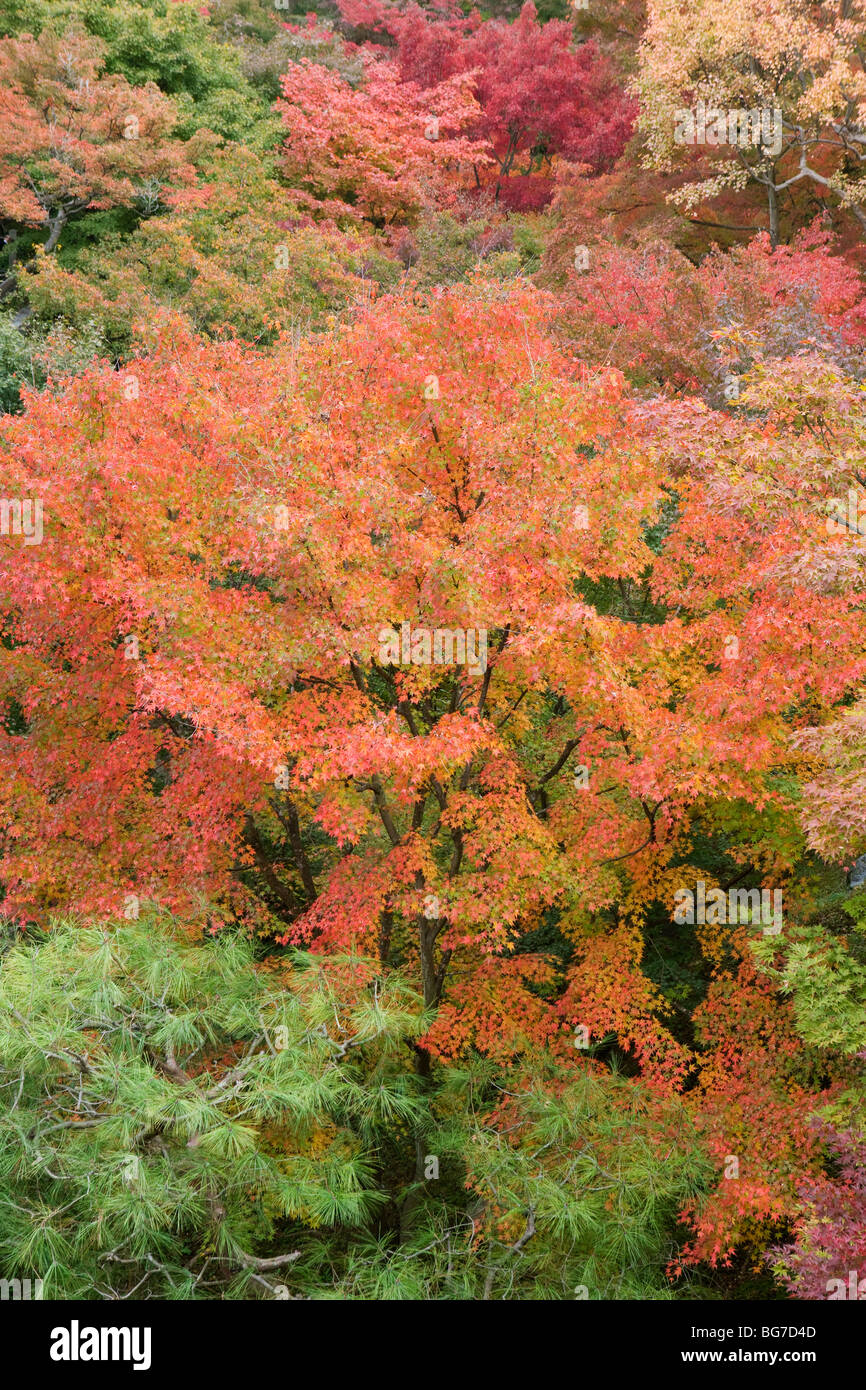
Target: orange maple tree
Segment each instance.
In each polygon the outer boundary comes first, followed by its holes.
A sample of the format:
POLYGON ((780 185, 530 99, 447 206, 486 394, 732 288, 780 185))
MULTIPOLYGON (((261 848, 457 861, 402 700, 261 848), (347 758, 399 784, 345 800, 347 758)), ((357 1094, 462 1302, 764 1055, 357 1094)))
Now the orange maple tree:
POLYGON ((302 58, 282 80, 283 97, 276 104, 286 130, 283 166, 287 178, 308 196, 311 205, 320 215, 367 220, 378 226, 413 220, 423 208, 448 202, 457 184, 461 165, 482 167, 492 159, 484 141, 467 139, 464 131, 480 110, 472 94, 472 79, 457 74, 426 91, 400 80, 392 63, 366 61, 363 86, 356 87, 335 71, 302 58))
POLYGON ((72 29, 65 34, 45 32, 36 40, 29 36, 0 39, 0 216, 15 226, 46 226, 45 253, 54 252, 67 221, 89 209, 139 205, 143 211, 154 211, 169 200, 173 188, 194 182, 195 171, 187 159, 183 142, 170 138, 176 115, 175 105, 154 84, 136 88, 119 75, 102 75, 104 45, 97 38, 72 29))
MULTIPOLYGON (((787 882, 803 843, 786 828, 795 809, 780 777, 792 758, 792 723, 805 727, 866 675, 858 596, 839 594, 835 578, 861 559, 825 530, 826 500, 846 480, 819 430, 806 454, 796 406, 817 362, 793 363, 757 382, 754 410, 735 422, 700 403, 631 401, 620 372, 591 370, 559 347, 549 331, 556 304, 526 287, 383 299, 352 325, 299 344, 289 338, 270 356, 231 343, 207 346, 167 319, 156 356, 131 362, 123 374, 95 367, 60 397, 34 397, 3 438, 3 490, 43 501, 42 543, 2 547, 3 591, 9 596, 2 741, 6 909, 22 920, 64 910, 133 914, 154 897, 191 924, 236 920, 273 939, 321 952, 360 950, 413 971, 429 1009, 442 1008, 418 1046, 419 1065, 474 1047, 501 1058, 545 1047, 580 1066, 575 1027, 596 1042, 614 1034, 647 1083, 673 1093, 699 1069, 709 1126, 720 1087, 728 1105, 739 1077, 760 1075, 739 1148, 760 1171, 697 1255, 722 1258, 748 1217, 773 1220, 816 1159, 788 1126, 789 1167, 780 1177, 763 1158, 757 1103, 802 1116, 808 1079, 769 1067, 756 1037, 731 1069, 725 1028, 694 1053, 645 970, 642 923, 700 872, 688 862, 696 815, 736 824, 731 852, 740 865, 771 886, 787 882), (563 966, 519 944, 553 914, 574 958, 563 966)), ((756 988, 740 927, 696 931, 714 982, 707 1004, 733 991, 743 1009, 756 988)), ((778 1029, 790 1028, 790 1004, 777 1003, 778 1029)))

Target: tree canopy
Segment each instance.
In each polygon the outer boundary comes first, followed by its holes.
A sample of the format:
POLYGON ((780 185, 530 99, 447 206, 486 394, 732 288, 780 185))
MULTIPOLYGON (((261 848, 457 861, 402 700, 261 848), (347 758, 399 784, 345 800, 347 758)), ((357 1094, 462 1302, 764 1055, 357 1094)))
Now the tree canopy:
POLYGON ((866 851, 866 373, 859 11, 728 7, 464 7, 343 0, 305 15, 258 0, 0 0, 0 636, 0 1272, 66 1300, 812 1300, 848 1297, 866 1279, 863 1070, 866 1059, 866 886, 850 869, 866 851))

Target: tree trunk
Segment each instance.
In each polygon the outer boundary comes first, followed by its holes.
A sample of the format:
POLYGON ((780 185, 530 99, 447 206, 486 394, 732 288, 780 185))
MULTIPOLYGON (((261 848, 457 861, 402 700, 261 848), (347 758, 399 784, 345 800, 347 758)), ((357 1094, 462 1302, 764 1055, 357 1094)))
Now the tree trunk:
POLYGON ((777 248, 779 237, 779 219, 778 196, 774 180, 775 176, 774 170, 771 174, 771 180, 768 184, 769 232, 772 250, 777 248))
MULTIPOLYGON (((426 1008, 436 1007, 440 999, 451 951, 443 952, 438 969, 435 962, 435 943, 439 928, 436 920, 430 920, 422 916, 419 920, 419 943, 424 1003, 426 1008)), ((404 1243, 410 1236, 415 1214, 421 1203, 425 1178, 426 1144, 423 1124, 414 1130, 415 1168, 413 1182, 400 1208, 400 1240, 404 1243)), ((432 1073, 430 1053, 426 1048, 414 1043, 414 1066, 425 1090, 429 1087, 432 1073)))
POLYGON ((16 287, 17 279, 14 269, 17 258, 18 240, 18 231, 13 229, 7 236, 4 241, 9 256, 8 271, 7 275, 0 283, 0 299, 6 297, 16 287))
POLYGON ((49 220, 49 226, 50 230, 48 238, 44 244, 44 251, 48 254, 52 253, 57 245, 67 221, 66 213, 61 209, 55 217, 49 220))

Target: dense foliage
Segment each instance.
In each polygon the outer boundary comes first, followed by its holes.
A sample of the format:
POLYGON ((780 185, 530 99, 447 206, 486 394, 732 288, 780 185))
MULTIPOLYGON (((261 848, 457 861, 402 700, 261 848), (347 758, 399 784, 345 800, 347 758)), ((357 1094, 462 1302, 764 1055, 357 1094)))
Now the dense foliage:
POLYGON ((841 1299, 866 1278, 863 1082, 866 1040, 866 449, 862 18, 825 5, 726 6, 468 7, 348 0, 303 15, 257 0, 0 0, 0 707, 0 1276, 43 1280, 47 1297, 114 1299, 841 1299), (773 119, 696 144, 676 134, 695 103, 773 119))

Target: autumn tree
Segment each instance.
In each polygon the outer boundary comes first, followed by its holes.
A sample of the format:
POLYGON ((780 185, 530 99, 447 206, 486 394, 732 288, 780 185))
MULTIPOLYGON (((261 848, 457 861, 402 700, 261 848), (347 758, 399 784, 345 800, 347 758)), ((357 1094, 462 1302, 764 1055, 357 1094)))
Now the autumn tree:
MULTIPOLYGON (((574 48, 571 25, 562 19, 539 24, 534 5, 526 3, 514 23, 481 20, 477 10, 467 17, 456 5, 432 12, 414 3, 401 8, 384 0, 341 0, 341 14, 352 25, 386 33, 397 44, 393 58, 403 79, 426 90, 459 73, 474 73, 480 112, 469 133, 490 143, 497 165, 495 192, 519 199, 520 181, 549 172, 556 156, 580 161, 599 169, 619 154, 630 132, 635 107, 617 84, 609 65, 591 41, 574 48)), ((540 184, 542 201, 551 193, 549 179, 540 184)))
POLYGON ((827 1124, 819 1128, 818 1137, 823 1141, 839 1168, 841 1181, 834 1185, 804 1184, 800 1194, 803 1201, 803 1211, 797 1223, 796 1239, 769 1252, 767 1257, 784 1280, 793 1297, 799 1299, 861 1299, 866 1270, 866 1147, 862 1134, 855 1130, 837 1131, 827 1124))
POLYGON ((601 363, 616 361, 634 383, 649 392, 699 390, 716 406, 737 405, 741 382, 756 361, 784 360, 815 349, 852 376, 860 376, 866 309, 861 279, 855 267, 837 253, 830 233, 815 226, 797 235, 791 245, 772 248, 766 232, 725 254, 716 248, 697 265, 663 238, 646 233, 618 243, 593 235, 586 224, 570 215, 563 206, 558 226, 548 239, 542 282, 558 289, 561 332, 586 360, 601 363))
POLYGON ((194 170, 187 160, 182 144, 169 138, 175 117, 175 106, 152 85, 135 89, 121 77, 101 75, 103 47, 97 40, 75 31, 64 34, 44 32, 37 41, 27 36, 0 41, 2 136, 0 140, 0 214, 11 229, 33 226, 46 228, 45 253, 54 251, 69 220, 91 209, 131 205, 148 214, 167 204, 173 189, 194 181, 194 170))
MULTIPOLYGON (((119 76, 135 88, 148 88, 151 83, 174 102, 177 137, 190 139, 198 129, 208 128, 228 140, 238 140, 259 151, 273 144, 278 126, 267 104, 276 93, 264 98, 244 73, 244 53, 235 46, 221 19, 219 8, 185 0, 60 0, 5 0, 3 11, 3 34, 48 41, 52 32, 81 31, 100 43, 102 49, 105 74, 119 76)), ((266 15, 270 20, 267 31, 272 33, 279 20, 279 12, 269 5, 266 15)))
POLYGON ((866 20, 860 8, 822 3, 805 8, 795 0, 767 7, 734 0, 724 4, 701 3, 684 8, 667 0, 649 0, 634 90, 641 103, 640 127, 647 139, 647 163, 663 170, 685 161, 699 177, 672 195, 686 208, 711 200, 725 190, 757 185, 766 200, 769 235, 774 246, 779 239, 782 198, 802 184, 815 191, 819 199, 842 205, 866 228, 866 216, 860 184, 866 134, 866 74, 862 55, 866 20), (730 115, 757 113, 758 123, 732 133, 730 115), (686 127, 684 116, 698 114, 698 102, 704 111, 704 125, 686 127))
POLYGON ((197 155, 203 182, 173 199, 173 207, 145 220, 110 254, 101 241, 77 254, 73 268, 38 253, 19 280, 33 312, 27 330, 40 330, 59 318, 76 329, 95 319, 116 357, 131 354, 136 325, 146 325, 159 307, 182 315, 198 333, 233 333, 252 342, 272 343, 280 333, 319 323, 323 317, 365 297, 378 284, 394 284, 404 270, 366 228, 341 231, 315 223, 255 152, 232 144, 197 155))
MULTIPOLYGON (((749 1181, 685 1205, 696 1232, 687 1259, 723 1260, 741 1237, 797 1210, 797 1183, 820 1174, 821 1150, 801 1141, 818 1067, 842 1086, 858 1063, 798 1039, 796 1012, 750 954, 762 927, 747 917, 687 930, 699 962, 698 1047, 647 962, 645 933, 652 904, 671 922, 675 892, 701 878, 723 893, 731 883, 789 894, 805 850, 796 791, 802 767, 790 733, 826 721, 866 676, 857 546, 826 531, 827 502, 849 483, 849 464, 815 411, 845 430, 837 370, 812 356, 759 372, 739 418, 696 401, 631 402, 616 370, 589 371, 549 335, 556 304, 536 291, 488 287, 380 301, 349 325, 263 355, 234 343, 205 345, 167 323, 155 356, 116 372, 96 368, 58 397, 37 397, 4 431, 3 491, 31 502, 1 549, 6 620, 3 873, 7 913, 23 923, 60 910, 135 918, 153 898, 181 914, 191 930, 224 923, 328 957, 354 948, 412 981, 428 1014, 412 1048, 420 1085, 471 1054, 508 1066, 543 1055, 574 1069, 613 1046, 654 1095, 693 1094, 694 1122, 716 1162, 738 1153, 749 1181), (694 859, 698 831, 726 846, 711 872, 694 859), (744 1093, 753 1099, 734 1149, 727 1118, 744 1093), (766 1146, 762 1115, 776 1106, 781 1147, 766 1146), (765 1018, 771 1045, 751 1024, 765 1018)), ((425 1153, 423 1128, 414 1134, 416 1184, 425 1153)))
POLYGON ((424 92, 412 84, 400 82, 391 64, 368 61, 363 84, 356 88, 338 72, 303 59, 282 78, 283 96, 277 104, 286 132, 282 172, 295 189, 307 193, 311 206, 326 216, 368 220, 376 226, 414 220, 422 208, 447 199, 455 184, 461 164, 485 165, 489 158, 485 146, 463 134, 478 110, 468 79, 459 74, 424 92))

